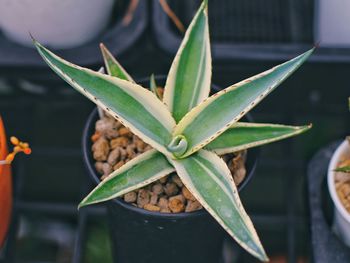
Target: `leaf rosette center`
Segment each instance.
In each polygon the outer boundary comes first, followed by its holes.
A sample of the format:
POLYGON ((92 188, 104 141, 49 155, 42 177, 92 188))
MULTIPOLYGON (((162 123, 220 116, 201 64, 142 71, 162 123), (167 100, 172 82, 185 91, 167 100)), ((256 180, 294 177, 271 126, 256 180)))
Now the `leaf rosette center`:
POLYGON ((181 135, 178 135, 174 137, 167 147, 168 150, 172 153, 175 158, 180 158, 187 150, 188 146, 188 142, 185 136, 181 135))

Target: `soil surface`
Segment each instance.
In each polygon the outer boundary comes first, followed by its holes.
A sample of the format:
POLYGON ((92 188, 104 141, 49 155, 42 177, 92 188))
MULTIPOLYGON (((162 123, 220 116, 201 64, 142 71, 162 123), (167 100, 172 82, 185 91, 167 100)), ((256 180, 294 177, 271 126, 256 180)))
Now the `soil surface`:
MULTIPOLYGON (((95 167, 97 171, 101 176, 101 180, 106 179, 112 172, 120 167, 130 160, 152 148, 111 116, 106 115, 95 123, 95 132, 91 139, 93 143, 92 150, 95 161, 95 167)), ((170 213, 189 212, 198 210, 202 208, 201 204, 197 201, 181 181, 177 174, 173 173, 161 179, 142 188, 128 193, 122 197, 125 201, 135 206, 151 211, 170 213)), ((221 156, 228 165, 236 185, 240 184, 246 176, 245 160, 246 156, 246 151, 242 151, 237 153, 221 156)))

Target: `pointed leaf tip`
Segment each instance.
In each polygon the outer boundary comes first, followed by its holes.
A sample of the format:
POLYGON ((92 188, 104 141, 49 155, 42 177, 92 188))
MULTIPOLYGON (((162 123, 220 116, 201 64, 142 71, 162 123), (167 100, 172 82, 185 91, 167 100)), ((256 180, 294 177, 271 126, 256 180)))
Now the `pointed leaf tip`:
POLYGON ((212 62, 210 46, 208 18, 205 1, 204 0, 191 22, 186 32, 183 40, 172 64, 165 84, 163 101, 172 113, 172 114, 177 123, 193 108, 209 96, 212 71, 212 62))
POLYGON ((266 254, 252 223, 244 209, 239 198, 237 189, 227 166, 221 158, 210 151, 201 150, 187 158, 176 160, 167 158, 174 166, 178 175, 186 187, 203 206, 226 231, 245 249, 253 255, 261 260, 267 260, 266 254))
POLYGON ((165 148, 172 139, 172 131, 176 123, 164 104, 149 91, 134 83, 118 78, 95 72, 89 69, 77 66, 59 57, 38 43, 37 42, 36 46, 40 54, 48 65, 61 77, 74 88, 106 111, 113 115, 117 119, 121 120, 131 131, 153 147, 166 154, 170 154, 165 148))
POLYGON ((31 32, 30 31, 28 32, 31 38, 33 43, 35 44, 37 42, 31 32))
POLYGON ((238 122, 234 124, 227 130, 217 138, 206 146, 205 148, 214 152, 220 155, 240 151, 246 149, 263 145, 282 140, 298 135, 305 132, 311 128, 311 125, 297 126, 290 126, 277 124, 251 123, 238 122))
POLYGON ((107 48, 103 43, 100 43, 100 48, 103 58, 107 72, 109 75, 115 77, 135 83, 135 82, 132 78, 127 72, 121 65, 113 55, 107 48))
POLYGON ((186 157, 202 148, 226 131, 234 123, 240 119, 260 102, 294 72, 299 68, 312 53, 314 49, 310 49, 304 53, 290 60, 264 72, 242 81, 227 88, 202 101, 199 105, 192 109, 180 120, 173 133, 173 137, 180 134, 187 138, 188 144, 188 149, 182 157, 186 157))

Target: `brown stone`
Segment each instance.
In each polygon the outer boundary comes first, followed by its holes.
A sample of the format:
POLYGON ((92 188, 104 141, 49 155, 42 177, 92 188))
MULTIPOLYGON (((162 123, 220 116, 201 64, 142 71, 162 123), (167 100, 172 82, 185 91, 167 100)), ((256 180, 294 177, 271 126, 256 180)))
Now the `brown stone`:
POLYGON ((108 141, 105 137, 101 137, 93 144, 92 148, 93 154, 93 158, 97 161, 106 161, 108 156, 109 151, 110 149, 108 141))
POLYGON ((137 198, 137 196, 136 192, 132 191, 133 192, 130 192, 124 195, 124 201, 129 203, 133 203, 136 202, 137 198))
POLYGON ((134 152, 135 147, 132 145, 128 145, 126 149, 127 157, 127 158, 132 159, 133 159, 135 155, 135 150, 134 152))
POLYGON ((158 183, 154 184, 152 187, 152 191, 158 195, 162 194, 164 192, 162 184, 158 183))
POLYGON ((178 195, 169 198, 169 203, 168 205, 170 210, 175 213, 183 212, 185 209, 185 199, 182 195, 178 195))
POLYGON ((168 199, 164 197, 160 197, 158 201, 158 206, 162 209, 169 209, 168 206, 168 199))
POLYGON ((105 117, 97 121, 95 127, 96 131, 108 138, 111 139, 116 137, 119 135, 118 130, 118 124, 114 119, 108 118, 105 117))
POLYGON ((162 184, 165 184, 167 182, 168 178, 168 176, 165 176, 160 179, 159 178, 159 182, 162 184))
POLYGON ((95 163, 95 167, 96 171, 100 174, 103 174, 103 162, 97 162, 95 163))
POLYGON ((110 141, 110 145, 112 149, 114 149, 120 147, 126 147, 129 143, 129 139, 125 137, 118 137, 110 141))
POLYGON ((160 211, 162 213, 171 213, 171 210, 168 208, 161 208, 160 211))
POLYGON ((140 189, 138 193, 137 199, 137 203, 138 207, 143 208, 144 206, 145 205, 149 203, 150 199, 150 192, 148 190, 140 189))
POLYGON ((171 178, 171 181, 175 183, 177 186, 181 188, 183 185, 183 184, 179 176, 175 174, 175 176, 174 174, 171 178))
POLYGON ((107 162, 112 166, 114 166, 120 159, 120 149, 118 148, 116 148, 110 152, 108 156, 107 162))
POLYGON ((130 137, 134 136, 133 135, 128 128, 124 127, 120 127, 118 131, 120 136, 130 137))
POLYGON ((120 161, 113 166, 113 170, 117 170, 118 169, 125 164, 125 162, 121 160, 122 161, 120 161))
POLYGON ((112 173, 113 169, 112 169, 111 165, 110 165, 107 163, 103 163, 103 164, 102 168, 103 172, 104 175, 108 175, 112 173))
POLYGON ((187 200, 196 201, 196 199, 188 189, 184 186, 183 185, 182 192, 183 195, 187 200))
POLYGON ((246 170, 244 166, 240 167, 242 168, 237 169, 234 173, 233 178, 236 185, 239 185, 244 179, 246 175, 246 170))
POLYGON ((145 148, 145 147, 148 145, 141 140, 139 139, 136 140, 134 140, 135 145, 138 152, 143 152, 145 148))
POLYGON ((151 192, 150 203, 150 204, 155 205, 157 204, 158 200, 158 194, 157 194, 153 192, 151 192))
POLYGON ((185 212, 190 212, 202 209, 202 205, 197 201, 192 201, 190 199, 187 203, 186 207, 185 212))
POLYGON ((164 193, 165 191, 166 195, 171 196, 173 196, 177 194, 179 189, 178 188, 175 183, 167 183, 164 188, 164 193))
POLYGON ((159 212, 161 210, 160 207, 157 206, 152 204, 147 204, 142 207, 146 210, 155 212, 159 212))

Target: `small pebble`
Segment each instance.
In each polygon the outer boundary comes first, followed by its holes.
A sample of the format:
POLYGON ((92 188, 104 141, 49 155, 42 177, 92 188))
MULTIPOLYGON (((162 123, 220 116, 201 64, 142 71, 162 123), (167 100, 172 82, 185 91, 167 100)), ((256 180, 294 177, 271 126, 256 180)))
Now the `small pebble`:
POLYGON ((143 206, 149 203, 150 199, 150 192, 148 190, 140 189, 138 193, 137 200, 137 206, 141 208, 145 207, 143 206))
POLYGON ((95 169, 96 169, 98 173, 103 174, 103 162, 96 162, 95 165, 95 169))
POLYGON ((153 185, 152 188, 152 192, 156 193, 158 195, 162 194, 164 191, 163 192, 163 188, 162 184, 158 183, 157 183, 153 185))
POLYGON ((112 149, 114 149, 120 147, 127 147, 127 146, 129 143, 129 139, 125 137, 120 137, 116 138, 110 141, 110 145, 112 149))
POLYGON ((151 192, 150 203, 150 204, 155 205, 157 204, 158 200, 158 194, 157 194, 153 192, 151 192))
POLYGON ((160 207, 157 206, 149 203, 149 204, 144 205, 143 209, 144 208, 146 210, 155 212, 159 212, 161 210, 160 207))
POLYGON ((196 201, 196 199, 188 189, 184 186, 182 189, 182 193, 183 195, 187 200, 196 201))
POLYGON ((179 188, 183 187, 183 184, 179 176, 175 174, 176 175, 173 175, 171 179, 173 183, 174 182, 178 187, 181 187, 179 188))
POLYGON ((109 145, 108 140, 104 137, 100 137, 92 146, 93 156, 96 161, 106 161, 109 153, 110 148, 109 145))
POLYGON ((120 155, 120 149, 118 148, 116 148, 110 152, 108 157, 107 162, 112 166, 113 166, 119 161, 120 157, 121 153, 120 155))
POLYGON ((160 179, 159 178, 159 182, 162 184, 165 184, 167 182, 168 178, 168 176, 165 176, 160 179))
POLYGON ((131 137, 133 137, 133 135, 130 131, 130 130, 125 127, 120 127, 118 131, 120 136, 131 137))
POLYGON ((164 197, 160 197, 162 198, 159 198, 158 205, 161 209, 169 209, 168 206, 168 199, 164 197))
POLYGON ((178 192, 178 188, 175 183, 167 183, 164 188, 164 193, 165 191, 166 195, 171 196, 173 196, 177 194, 178 192))
POLYGON ((117 170, 118 169, 126 163, 124 161, 120 161, 113 166, 113 170, 117 170))
POLYGON ((102 170, 103 170, 103 174, 108 176, 108 175, 112 173, 113 170, 110 164, 106 163, 103 163, 102 170))
POLYGON ((168 205, 170 210, 175 213, 183 212, 185 209, 185 199, 182 195, 178 195, 169 198, 169 203, 168 205))
POLYGON ((186 207, 185 212, 189 212, 196 211, 202 209, 202 205, 197 201, 193 201, 189 200, 187 203, 186 207))
POLYGON ((134 147, 130 145, 128 146, 127 146, 126 150, 127 156, 129 159, 133 159, 135 155, 134 147))
POLYGON ((238 169, 234 172, 234 176, 233 174, 235 184, 238 185, 243 181, 246 175, 246 169, 243 167, 242 167, 238 169))
POLYGON ((96 131, 103 135, 109 139, 111 139, 116 137, 119 135, 118 130, 117 123, 114 119, 108 118, 104 118, 99 120, 98 120, 95 127, 96 131))
POLYGON ((130 192, 124 195, 124 201, 129 203, 133 203, 136 202, 137 198, 137 196, 136 192, 132 191, 133 192, 130 192))

